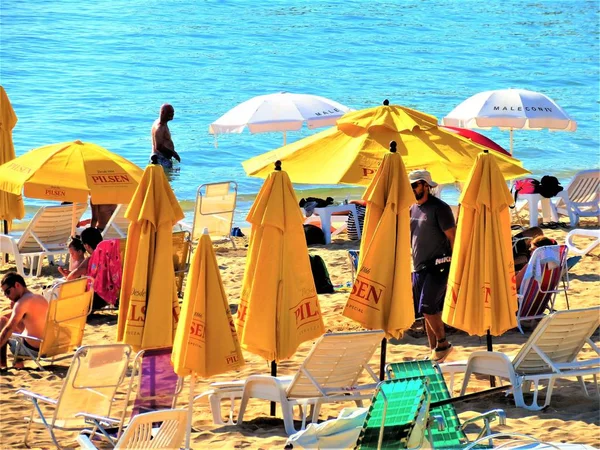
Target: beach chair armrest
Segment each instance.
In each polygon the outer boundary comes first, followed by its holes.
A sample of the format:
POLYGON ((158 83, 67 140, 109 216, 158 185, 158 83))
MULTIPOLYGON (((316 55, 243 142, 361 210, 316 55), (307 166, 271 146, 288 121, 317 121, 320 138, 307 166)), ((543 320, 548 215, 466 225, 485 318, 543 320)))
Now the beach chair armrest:
POLYGON ((85 435, 82 434, 77 437, 77 441, 81 449, 86 450, 97 450, 97 448, 92 442, 89 436, 85 435))
POLYGON ((75 417, 80 417, 84 419, 88 423, 92 423, 95 425, 105 425, 103 426, 118 425, 120 422, 120 420, 103 416, 100 416, 83 412, 75 414, 75 417))
POLYGON ((17 333, 12 333, 11 337, 15 337, 20 339, 24 339, 26 338, 32 340, 37 341, 41 343, 43 341, 42 339, 31 336, 27 336, 17 333))
POLYGON ((468 419, 464 421, 461 425, 461 429, 464 430, 467 425, 478 422, 482 420, 485 422, 486 428, 489 423, 497 418, 500 425, 506 425, 506 415, 504 411, 500 409, 495 409, 487 412, 474 417, 468 419))
POLYGON ((57 400, 46 397, 32 392, 27 390, 25 390, 21 389, 17 391, 17 394, 21 394, 31 399, 32 401, 37 402, 38 400, 44 402, 49 403, 53 405, 57 405, 57 400))

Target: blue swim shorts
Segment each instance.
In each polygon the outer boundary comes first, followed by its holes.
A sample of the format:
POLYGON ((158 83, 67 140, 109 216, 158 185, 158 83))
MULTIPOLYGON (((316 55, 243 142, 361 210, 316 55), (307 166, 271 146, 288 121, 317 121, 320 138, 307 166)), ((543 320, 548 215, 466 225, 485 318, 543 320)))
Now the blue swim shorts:
POLYGON ((431 315, 437 314, 442 311, 446 292, 449 272, 449 265, 442 269, 427 269, 412 273, 413 297, 416 317, 420 317, 423 313, 431 315))

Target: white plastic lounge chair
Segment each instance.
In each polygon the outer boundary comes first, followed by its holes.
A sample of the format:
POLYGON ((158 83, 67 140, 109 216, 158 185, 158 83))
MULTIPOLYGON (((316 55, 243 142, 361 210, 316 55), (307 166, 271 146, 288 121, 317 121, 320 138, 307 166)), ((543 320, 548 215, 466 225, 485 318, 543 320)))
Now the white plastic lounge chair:
POLYGON ((597 217, 600 223, 600 169, 592 169, 578 172, 564 190, 557 194, 558 200, 555 206, 558 213, 569 217, 571 227, 576 227, 581 217, 597 217))
POLYGON ((237 424, 242 423, 245 410, 249 399, 256 398, 280 403, 283 415, 285 430, 288 435, 296 432, 293 421, 293 407, 297 405, 301 407, 302 429, 305 429, 308 405, 312 406, 312 422, 318 421, 320 408, 323 403, 353 401, 362 407, 362 400, 371 398, 379 379, 369 366, 368 363, 384 336, 384 332, 380 330, 349 333, 332 333, 323 335, 314 345, 294 377, 276 377, 265 375, 255 375, 248 377, 245 382, 237 424), (371 377, 374 383, 361 385, 358 381, 365 370, 371 377))
POLYGON ((47 296, 49 303, 43 335, 39 338, 13 333, 9 339, 15 341, 14 362, 20 359, 31 358, 40 369, 44 369, 39 361, 49 359, 54 362, 57 356, 68 354, 81 346, 87 317, 91 311, 92 305, 93 290, 88 287, 89 278, 85 277, 76 280, 60 282, 54 286, 47 296), (35 352, 29 348, 25 342, 25 338, 39 342, 39 350, 35 352))
MULTIPOLYGON (((179 449, 185 436, 187 421, 186 422, 187 412, 185 409, 172 409, 152 412, 137 415, 128 426, 122 436, 115 445, 114 449, 179 449), (155 424, 158 426, 153 428, 155 424)), ((79 435, 77 441, 83 449, 96 450, 97 448, 87 435, 79 435)))
POLYGON ((235 244, 231 238, 231 232, 237 200, 237 183, 230 181, 204 184, 198 187, 193 222, 191 230, 192 238, 192 242, 197 242, 203 233, 206 227, 212 239, 217 240, 229 240, 235 249, 235 244))
POLYGON ((81 430, 85 424, 83 418, 76 416, 83 412, 89 414, 101 416, 109 416, 115 393, 117 389, 122 382, 126 372, 131 354, 131 349, 129 345, 119 344, 111 345, 83 346, 75 353, 57 399, 52 399, 33 392, 21 389, 16 392, 27 397, 33 404, 24 437, 24 442, 27 446, 28 435, 32 423, 42 424, 48 431, 55 445, 60 448, 53 429, 70 430, 81 430), (45 406, 52 407, 53 411, 49 412, 45 406), (36 411, 40 418, 34 417, 36 411))
POLYGON ((130 221, 125 217, 125 213, 129 205, 127 204, 119 204, 113 213, 102 232, 103 239, 124 239, 127 237, 128 229, 130 221))
POLYGON ((566 244, 569 250, 574 253, 580 255, 585 255, 590 252, 600 244, 600 230, 596 229, 576 229, 569 232, 566 237, 566 244), (588 238, 593 238, 594 240, 588 243, 588 245, 581 249, 575 245, 574 240, 575 236, 580 236, 588 238))
POLYGON ((43 258, 68 254, 68 241, 71 235, 72 223, 75 213, 75 221, 79 220, 87 208, 87 204, 77 204, 75 208, 71 205, 49 206, 41 207, 29 223, 26 229, 18 240, 14 237, 6 235, 0 235, 0 244, 3 253, 12 254, 17 261, 17 271, 25 277, 23 259, 27 260, 30 268, 29 275, 40 276, 43 258))
POLYGON ((518 353, 512 359, 500 352, 477 351, 471 354, 468 360, 461 395, 465 393, 470 377, 474 373, 501 377, 510 381, 516 405, 530 410, 541 410, 550 404, 553 389, 556 378, 577 377, 586 396, 589 395, 582 376, 592 375, 595 383, 596 394, 598 394, 597 376, 600 372, 600 349, 590 339, 600 324, 600 307, 556 312, 544 317, 518 353), (596 352, 596 357, 578 361, 578 356, 586 343, 596 352), (547 382, 545 401, 541 407, 538 403, 538 394, 542 380, 547 382), (525 402, 523 394, 529 391, 533 383, 533 401, 528 406, 525 402))

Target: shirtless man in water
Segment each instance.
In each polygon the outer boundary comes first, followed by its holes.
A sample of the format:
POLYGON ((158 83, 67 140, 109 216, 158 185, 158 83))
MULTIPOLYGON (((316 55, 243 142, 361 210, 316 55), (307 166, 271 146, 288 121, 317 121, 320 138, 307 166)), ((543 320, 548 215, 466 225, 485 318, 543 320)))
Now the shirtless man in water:
MULTIPOLYGON (((22 276, 15 272, 9 272, 2 278, 1 289, 5 296, 10 299, 12 312, 0 317, 0 368, 7 368, 7 343, 13 353, 17 350, 13 340, 9 343, 9 338, 14 332, 33 337, 41 338, 45 327, 48 305, 48 301, 42 296, 29 291, 22 276)), ((39 349, 39 341, 25 339, 24 344, 35 354, 39 349)), ((15 366, 22 367, 22 362, 15 366)))
POLYGON ((172 158, 175 158, 178 162, 182 162, 179 154, 175 151, 173 142, 171 138, 171 134, 169 129, 167 123, 174 118, 174 108, 169 104, 163 104, 160 109, 160 113, 159 117, 154 123, 151 130, 152 144, 152 156, 156 155, 158 163, 165 168, 172 169, 172 158))

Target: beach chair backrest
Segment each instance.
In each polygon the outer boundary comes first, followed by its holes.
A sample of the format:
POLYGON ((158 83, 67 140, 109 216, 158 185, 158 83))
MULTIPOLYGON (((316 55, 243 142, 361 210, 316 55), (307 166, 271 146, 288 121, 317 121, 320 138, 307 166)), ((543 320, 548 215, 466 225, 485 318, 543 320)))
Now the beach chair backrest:
POLYGON ((527 341, 513 360, 513 365, 516 372, 520 374, 550 373, 560 371, 555 367, 551 366, 555 364, 573 363, 583 347, 600 325, 600 306, 586 309, 559 311, 545 316, 540 322, 527 341))
POLYGON ((83 338, 87 317, 91 311, 92 306, 93 290, 88 288, 88 278, 83 278, 62 283, 53 288, 53 293, 59 293, 58 297, 50 297, 45 327, 39 352, 40 357, 51 357, 70 352, 81 346, 83 338))
MULTIPOLYGON (((63 250, 67 252, 67 243, 71 235, 71 231, 73 216, 73 204, 41 207, 32 219, 20 238, 18 243, 18 247, 21 253, 31 252, 63 250)), ((75 204, 75 220, 78 221, 87 209, 87 204, 75 204)))
POLYGON ((198 241, 206 227, 212 238, 217 238, 230 237, 236 205, 237 197, 237 183, 230 181, 225 182, 204 184, 198 188, 197 193, 192 230, 192 239, 194 242, 198 241))
POLYGON ((186 432, 187 418, 187 410, 183 409, 169 410, 147 413, 136 416, 130 424, 121 438, 116 444, 115 449, 177 449, 181 448, 186 432))
POLYGON ((336 393, 352 392, 365 370, 373 379, 373 388, 379 380, 368 364, 372 356, 385 336, 382 330, 371 331, 348 333, 332 333, 323 335, 314 345, 288 387, 287 392, 288 397, 299 398, 311 398, 336 393))
POLYGON ((430 400, 427 388, 427 381, 420 378, 385 380, 378 385, 373 398, 356 444, 355 449, 393 449, 422 448, 413 444, 422 444, 425 432, 424 427, 428 420, 428 409, 430 400))
POLYGON ((102 232, 103 239, 123 239, 127 237, 128 229, 130 220, 125 217, 125 213, 129 205, 127 204, 119 204, 113 213, 102 232))
POLYGON ((557 256, 558 264, 540 262, 542 275, 540 282, 534 277, 523 279, 520 291, 522 298, 520 301, 518 315, 520 320, 529 318, 540 317, 549 304, 552 305, 552 300, 558 292, 565 291, 560 286, 560 282, 563 276, 567 277, 566 263, 568 250, 566 245, 557 245, 535 249, 528 264, 537 264, 537 259, 539 259, 542 251, 555 251, 557 256))
POLYGON ((180 295, 183 289, 183 282, 188 269, 188 264, 191 246, 190 232, 186 231, 178 231, 173 233, 173 259, 177 291, 180 295))
MULTIPOLYGON (((428 380, 428 388, 432 402, 436 402, 450 399, 451 396, 440 368, 438 364, 430 360, 419 360, 405 362, 388 364, 387 369, 388 375, 394 379, 401 379, 420 378, 428 380)), ((468 442, 468 439, 461 427, 461 423, 455 408, 452 404, 439 406, 430 408, 429 413, 433 416, 442 416, 444 423, 444 430, 439 430, 437 426, 430 429, 431 435, 435 448, 460 448, 468 442)))
POLYGON ((592 169, 578 172, 570 183, 567 189, 569 200, 574 203, 597 203, 600 199, 600 170, 596 169, 592 169))
POLYGON ((72 427, 81 426, 83 419, 74 417, 79 413, 109 417, 116 390, 122 382, 129 364, 131 353, 131 346, 123 344, 87 346, 80 347, 75 354, 64 381, 58 400, 52 420, 54 424, 65 427, 72 427))

